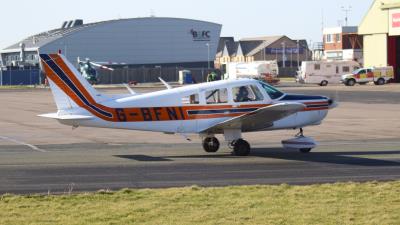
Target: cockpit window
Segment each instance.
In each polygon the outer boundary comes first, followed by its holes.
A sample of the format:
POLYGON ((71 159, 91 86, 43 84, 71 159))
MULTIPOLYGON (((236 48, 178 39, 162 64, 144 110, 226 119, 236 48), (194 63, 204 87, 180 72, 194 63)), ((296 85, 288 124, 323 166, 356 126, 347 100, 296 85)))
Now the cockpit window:
POLYGON ((284 93, 282 93, 282 92, 267 84, 263 82, 260 82, 261 85, 266 92, 271 98, 272 99, 276 99, 281 97, 284 93))
POLYGON ((249 86, 244 86, 234 87, 232 90, 234 98, 234 102, 244 102, 255 101, 259 101, 263 100, 263 96, 257 86, 251 85, 247 85, 249 86))

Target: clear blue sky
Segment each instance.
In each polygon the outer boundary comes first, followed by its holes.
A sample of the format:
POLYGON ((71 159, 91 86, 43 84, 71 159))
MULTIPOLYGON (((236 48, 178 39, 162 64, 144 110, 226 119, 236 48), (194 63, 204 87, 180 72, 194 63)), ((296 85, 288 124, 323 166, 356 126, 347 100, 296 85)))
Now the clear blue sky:
POLYGON ((286 35, 294 39, 300 38, 314 41, 321 41, 321 34, 322 12, 324 13, 324 26, 337 26, 339 20, 344 21, 345 13, 341 10, 341 6, 351 6, 352 10, 349 14, 349 25, 358 25, 369 8, 373 0, 260 0, 248 0, 244 1, 234 0, 203 0, 199 1, 181 0, 110 0, 106 1, 100 0, 94 1, 72 0, 5 0, 0 3, 0 18, 1 23, 0 42, 0 50, 19 41, 27 36, 51 29, 60 27, 64 20, 83 19, 85 23, 120 18, 145 17, 153 14, 160 17, 173 17, 197 19, 219 23, 223 25, 222 36, 232 36, 236 38, 272 35, 286 35))

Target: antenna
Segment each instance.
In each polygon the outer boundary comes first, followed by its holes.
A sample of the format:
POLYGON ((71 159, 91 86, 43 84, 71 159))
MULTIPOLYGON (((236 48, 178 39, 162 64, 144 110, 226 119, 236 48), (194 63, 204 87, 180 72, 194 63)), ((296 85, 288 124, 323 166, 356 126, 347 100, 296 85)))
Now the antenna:
POLYGON ((342 11, 346 12, 345 13, 345 25, 348 26, 348 16, 349 12, 353 9, 352 8, 351 6, 348 6, 347 8, 343 6, 341 7, 342 11))

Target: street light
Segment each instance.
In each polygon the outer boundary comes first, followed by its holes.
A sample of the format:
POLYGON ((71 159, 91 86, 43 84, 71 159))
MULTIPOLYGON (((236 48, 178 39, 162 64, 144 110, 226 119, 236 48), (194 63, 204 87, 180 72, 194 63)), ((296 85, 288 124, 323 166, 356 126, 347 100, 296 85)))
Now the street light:
POLYGON ((299 56, 300 52, 299 54, 300 50, 299 45, 299 40, 297 40, 297 66, 299 69, 299 63, 300 59, 299 61, 299 56))
POLYGON ((210 70, 210 44, 208 43, 206 43, 207 49, 207 56, 208 70, 210 70))
POLYGON ((285 52, 286 45, 285 47, 285 42, 283 42, 281 43, 282 47, 282 58, 283 66, 281 67, 285 68, 285 67, 286 61, 285 63, 286 59, 285 52))

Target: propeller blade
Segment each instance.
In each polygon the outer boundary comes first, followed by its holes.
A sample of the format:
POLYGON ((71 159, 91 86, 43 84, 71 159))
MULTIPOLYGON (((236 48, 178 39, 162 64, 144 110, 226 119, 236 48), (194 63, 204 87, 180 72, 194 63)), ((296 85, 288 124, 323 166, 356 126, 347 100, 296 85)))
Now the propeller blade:
POLYGON ((100 68, 103 69, 111 71, 114 71, 114 69, 107 67, 103 65, 92 62, 90 62, 91 64, 92 65, 100 68))

